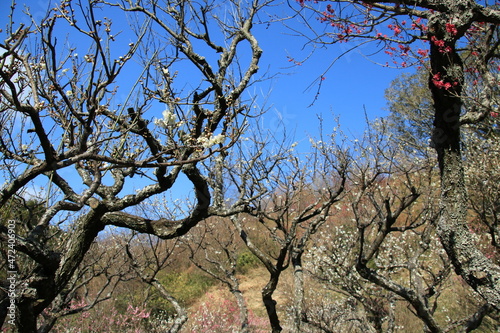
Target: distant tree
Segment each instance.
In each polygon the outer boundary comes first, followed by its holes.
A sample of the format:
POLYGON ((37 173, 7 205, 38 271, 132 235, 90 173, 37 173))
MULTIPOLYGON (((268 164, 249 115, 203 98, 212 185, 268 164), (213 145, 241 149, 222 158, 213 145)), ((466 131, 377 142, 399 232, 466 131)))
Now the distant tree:
MULTIPOLYGON (((0 205, 5 208, 13 198, 33 188, 41 188, 45 198, 43 213, 34 220, 21 216, 16 222, 16 252, 28 262, 18 267, 16 328, 21 332, 36 332, 38 318, 66 288, 100 231, 111 224, 168 239, 183 235, 199 222, 212 214, 208 181, 200 173, 199 163, 229 149, 238 141, 244 127, 244 118, 252 113, 242 93, 254 82, 262 51, 252 31, 257 12, 267 5, 266 1, 230 1, 221 5, 213 1, 117 1, 94 1, 64 0, 48 10, 42 19, 28 10, 25 14, 13 3, 10 23, 3 33, 0 58, 0 133, 1 171, 6 181, 0 189, 0 205), (182 176, 193 190, 195 200, 186 217, 152 219, 132 214, 129 208, 170 189, 182 176), (63 238, 53 234, 51 228, 58 225, 68 231, 63 238), (44 237, 52 237, 53 243, 45 243, 44 237)), ((5 239, 8 232, 3 219, 0 234, 5 239)), ((7 309, 2 302, 2 314, 7 309)))
POLYGON ((251 253, 258 258, 269 274, 267 282, 261 292, 262 298, 273 333, 283 331, 283 321, 278 312, 278 305, 274 295, 284 271, 291 267, 293 271, 293 305, 290 311, 289 323, 293 331, 301 332, 304 292, 303 255, 316 236, 316 232, 325 221, 332 205, 343 198, 348 166, 351 158, 346 149, 340 145, 326 146, 315 146, 312 153, 300 158, 294 155, 294 144, 287 144, 287 140, 266 140, 268 136, 260 133, 249 137, 249 141, 237 143, 238 149, 234 149, 225 157, 227 162, 220 164, 222 168, 219 188, 224 189, 222 202, 227 202, 233 211, 241 202, 248 202, 249 210, 229 216, 241 239, 251 253))
MULTIPOLYGON (((451 262, 442 247, 435 226, 440 214, 438 181, 439 175, 434 159, 424 155, 410 154, 403 149, 405 142, 390 138, 395 134, 392 127, 379 125, 376 129, 370 127, 365 136, 352 142, 352 148, 356 155, 350 164, 345 198, 334 206, 319 236, 314 238, 314 246, 307 251, 305 265, 317 290, 310 289, 305 308, 304 322, 308 325, 329 333, 350 328, 368 332, 393 332, 404 326, 406 330, 424 330, 434 332, 447 332, 455 330, 470 331, 476 328, 489 329, 496 320, 493 307, 480 298, 474 297, 475 293, 468 285, 455 282, 462 280, 453 274, 451 262), (409 309, 412 314, 406 314, 400 309, 409 309), (450 294, 457 304, 450 303, 450 294)), ((482 251, 485 242, 475 243, 482 251)))
POLYGON ((269 273, 267 282, 261 291, 262 301, 264 305, 272 332, 282 332, 282 326, 277 309, 277 303, 273 296, 282 273, 289 267, 290 253, 290 247, 294 237, 287 237, 289 225, 287 210, 291 208, 291 202, 286 199, 288 194, 280 192, 287 190, 280 187, 279 181, 286 181, 288 176, 284 171, 297 173, 302 173, 304 169, 289 170, 285 165, 287 160, 290 156, 286 142, 269 142, 265 133, 249 137, 251 141, 237 144, 240 148, 225 158, 225 162, 219 164, 219 169, 215 169, 221 177, 214 177, 220 184, 212 186, 222 191, 214 196, 220 195, 220 202, 229 201, 232 207, 236 207, 242 202, 248 202, 252 210, 229 217, 239 236, 250 252, 257 257, 269 273), (276 205, 279 200, 283 206, 276 205), (269 219, 272 214, 276 214, 274 218, 269 219), (232 200, 229 196, 237 198, 232 200))
POLYGON ((313 1, 299 0, 300 5, 316 12, 320 21, 328 25, 325 33, 317 33, 313 41, 326 44, 352 42, 360 44, 371 41, 390 57, 392 66, 407 67, 415 64, 421 66, 428 64, 428 86, 431 93, 434 112, 431 142, 437 153, 441 182, 441 214, 436 224, 438 234, 456 272, 490 304, 500 311, 500 267, 469 240, 472 236, 467 219, 468 202, 462 152, 461 128, 467 124, 475 124, 498 113, 498 56, 500 12, 496 4, 467 0, 453 1, 449 0, 437 1, 428 0, 414 1, 359 1, 349 0, 327 1, 313 1), (476 78, 470 86, 465 85, 466 72, 474 74, 476 78))
POLYGON ((161 298, 170 303, 175 310, 175 314, 168 314, 165 319, 170 320, 171 324, 167 331, 174 333, 179 332, 188 319, 187 311, 183 305, 178 301, 161 281, 158 277, 158 273, 167 268, 173 260, 172 256, 178 243, 177 238, 169 243, 149 234, 141 235, 132 234, 124 239, 124 245, 130 266, 134 271, 138 278, 147 285, 156 289, 161 298))
POLYGON ((242 243, 236 230, 228 220, 223 222, 216 218, 207 219, 207 220, 200 224, 188 235, 182 238, 181 241, 188 250, 189 258, 194 265, 220 282, 225 285, 234 297, 239 311, 239 321, 238 332, 243 333, 251 332, 249 325, 249 313, 246 301, 243 296, 240 286, 240 282, 237 276, 238 266, 241 253, 242 243), (221 224, 225 225, 221 229, 221 224))
MULTIPOLYGON (((402 74, 392 81, 390 87, 386 89, 385 94, 389 115, 381 120, 391 133, 390 139, 394 141, 409 154, 415 154, 416 151, 424 155, 428 155, 433 124, 434 108, 433 110, 432 99, 428 86, 428 74, 426 70, 422 69, 413 74, 402 74)), ((378 126, 375 122, 374 126, 378 126)))
POLYGON ((465 153, 466 161, 465 173, 469 195, 471 218, 471 228, 477 236, 482 239, 481 244, 490 243, 490 246, 486 246, 482 251, 495 262, 499 263, 500 235, 500 173, 498 169, 498 163, 500 163, 500 146, 497 136, 480 137, 473 132, 467 137, 468 147, 465 153))
MULTIPOLYGON (((16 228, 15 232, 21 235, 25 235, 29 229, 36 225, 37 221, 44 213, 45 209, 43 200, 34 199, 27 199, 18 196, 14 196, 0 208, 0 215, 2 222, 1 228, 6 231, 0 235, 1 244, 0 245, 0 257, 2 258, 0 266, 1 271, 0 276, 2 280, 0 291, 1 302, 0 315, 0 322, 2 323, 7 319, 8 309, 11 300, 8 293, 11 282, 7 279, 7 272, 11 271, 15 272, 18 268, 24 266, 33 269, 29 258, 22 255, 18 254, 12 243, 12 235, 9 237, 8 229, 6 227, 10 220, 9 226, 16 228), (17 221, 21 220, 25 221, 26 227, 21 229, 22 225, 19 225, 17 221)), ((45 245, 55 243, 50 240, 54 237, 64 237, 64 232, 56 226, 50 229, 52 230, 45 232, 40 242, 45 245)))
MULTIPOLYGON (((391 132, 390 139, 399 143, 404 150, 411 154, 417 153, 428 155, 429 147, 431 147, 431 136, 433 128, 434 111, 431 92, 428 87, 428 70, 422 67, 413 74, 404 73, 395 78, 385 92, 385 96, 387 103, 388 116, 381 119, 391 132)), ((473 144, 470 140, 475 136, 479 139, 496 138, 499 134, 497 112, 492 113, 480 121, 464 125, 461 132, 461 138, 466 148, 464 152, 473 150, 477 150, 477 144, 473 144), (469 144, 472 145, 469 150, 469 144)), ((465 75, 465 83, 470 94, 474 94, 476 90, 468 88, 475 86, 475 75, 471 75, 469 70, 465 75)), ((472 95, 475 100, 481 97, 472 95)), ((374 122, 371 126, 378 126, 374 122)), ((497 96, 496 90, 493 96, 497 96)), ((466 101, 467 105, 472 102, 466 101)))

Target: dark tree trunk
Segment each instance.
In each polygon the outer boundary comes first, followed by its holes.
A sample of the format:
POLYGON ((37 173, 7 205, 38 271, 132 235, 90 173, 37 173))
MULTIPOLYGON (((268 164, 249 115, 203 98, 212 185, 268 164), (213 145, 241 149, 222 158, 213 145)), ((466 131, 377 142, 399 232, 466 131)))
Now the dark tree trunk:
POLYGON ((276 289, 279 278, 280 271, 276 273, 271 273, 270 279, 266 286, 262 289, 262 297, 268 316, 270 322, 271 328, 272 333, 278 333, 282 331, 282 327, 281 327, 279 318, 277 312, 276 306, 277 302, 271 297, 276 289))
POLYGON ((37 333, 37 320, 38 314, 34 310, 34 303, 36 303, 36 300, 29 298, 23 298, 17 305, 18 310, 16 314, 16 324, 17 332, 22 333, 37 333))
POLYGON ((460 115, 463 105, 462 96, 462 88, 464 79, 463 64, 455 49, 456 38, 451 39, 445 30, 447 20, 436 15, 435 19, 429 21, 429 31, 436 40, 445 42, 444 46, 431 40, 431 70, 429 84, 432 94, 435 111, 435 128, 432 139, 433 144, 437 152, 441 178, 441 215, 437 223, 437 230, 444 248, 453 264, 456 272, 488 302, 500 310, 500 269, 479 251, 472 240, 467 221, 467 208, 468 204, 461 151, 460 130, 460 115))
POLYGON ((301 332, 302 322, 302 317, 304 297, 304 276, 303 271, 302 256, 304 252, 303 247, 295 247, 292 253, 291 260, 293 266, 294 282, 294 289, 293 287, 294 296, 293 313, 294 311, 293 326, 293 332, 301 332))
POLYGON ((81 217, 77 223, 78 227, 72 233, 72 239, 65 251, 58 256, 52 255, 46 258, 46 262, 42 263, 35 271, 30 279, 32 282, 27 285, 23 290, 18 299, 16 305, 17 309, 15 321, 17 332, 22 333, 37 333, 37 319, 44 309, 48 307, 55 298, 64 288, 81 262, 99 232, 103 229, 103 225, 100 220, 105 211, 103 208, 98 208, 81 217))

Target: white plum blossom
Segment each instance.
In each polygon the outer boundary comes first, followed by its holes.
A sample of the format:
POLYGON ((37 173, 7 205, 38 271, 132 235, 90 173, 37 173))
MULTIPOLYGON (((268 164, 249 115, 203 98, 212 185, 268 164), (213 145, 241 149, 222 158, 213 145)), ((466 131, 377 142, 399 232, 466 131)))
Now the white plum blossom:
POLYGON ((162 112, 163 116, 163 120, 167 126, 172 126, 176 124, 177 120, 177 116, 173 113, 167 110, 166 110, 162 112))
POLYGON ((210 143, 211 141, 212 145, 221 144, 224 142, 225 138, 225 136, 221 134, 219 134, 211 138, 210 143))
POLYGON ((219 134, 215 136, 212 136, 208 138, 204 136, 203 137, 199 137, 197 140, 198 143, 205 148, 209 148, 215 145, 223 143, 225 139, 225 137, 223 134, 219 134))
POLYGON ((154 122, 155 124, 164 128, 169 128, 174 126, 177 122, 177 118, 176 114, 173 113, 168 110, 164 110, 162 114, 163 115, 163 119, 155 119, 154 122))
POLYGON ((203 136, 204 137, 200 137, 197 139, 197 143, 201 145, 206 148, 210 147, 210 145, 208 145, 209 140, 208 138, 203 136))
POLYGON ((163 125, 163 120, 161 119, 155 118, 154 120, 154 124, 158 126, 162 126, 163 128, 164 123, 163 125))

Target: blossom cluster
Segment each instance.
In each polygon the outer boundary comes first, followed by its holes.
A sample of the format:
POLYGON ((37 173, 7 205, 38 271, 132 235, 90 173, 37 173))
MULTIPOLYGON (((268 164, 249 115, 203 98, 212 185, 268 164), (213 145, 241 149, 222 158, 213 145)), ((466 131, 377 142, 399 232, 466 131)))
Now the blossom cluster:
POLYGON ((438 88, 447 90, 451 88, 453 86, 457 86, 458 84, 458 82, 453 82, 453 84, 449 82, 445 82, 442 78, 440 73, 436 73, 438 74, 434 74, 432 78, 432 83, 438 88))
POLYGON ((208 137, 204 136, 202 136, 197 139, 197 143, 201 145, 201 146, 205 148, 209 148, 215 145, 222 144, 225 140, 225 136, 221 134, 219 134, 217 135, 208 137))
POLYGON ((172 127, 177 125, 178 123, 176 114, 173 113, 168 110, 166 110, 162 112, 163 118, 161 119, 155 119, 154 121, 155 125, 165 128, 172 128, 172 127))

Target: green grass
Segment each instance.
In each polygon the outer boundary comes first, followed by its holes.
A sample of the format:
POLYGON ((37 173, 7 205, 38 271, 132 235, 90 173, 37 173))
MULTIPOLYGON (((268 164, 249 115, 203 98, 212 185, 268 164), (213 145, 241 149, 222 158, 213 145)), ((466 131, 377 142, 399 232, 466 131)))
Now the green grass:
POLYGON ((236 271, 241 274, 245 274, 251 269, 258 267, 261 263, 259 259, 252 253, 249 251, 242 251, 244 252, 240 253, 237 259, 236 271))
MULTIPOLYGON (((209 290, 209 288, 215 284, 215 280, 207 275, 197 272, 193 272, 189 270, 186 270, 181 272, 171 272, 160 277, 159 279, 172 296, 176 298, 182 306, 188 307, 196 301, 209 290)), ((170 302, 161 297, 160 293, 155 290, 157 289, 152 289, 152 293, 147 305, 155 312, 161 312, 169 314, 175 314, 174 309, 170 302)))

